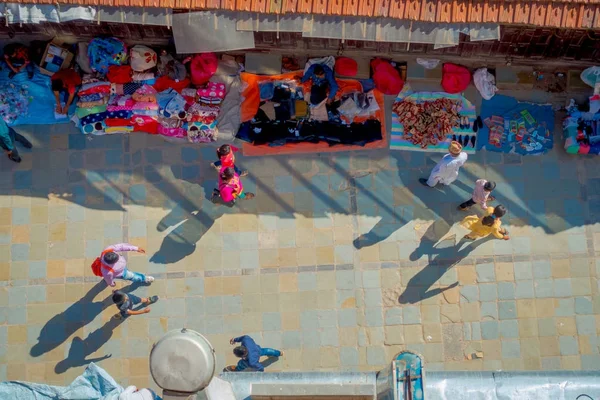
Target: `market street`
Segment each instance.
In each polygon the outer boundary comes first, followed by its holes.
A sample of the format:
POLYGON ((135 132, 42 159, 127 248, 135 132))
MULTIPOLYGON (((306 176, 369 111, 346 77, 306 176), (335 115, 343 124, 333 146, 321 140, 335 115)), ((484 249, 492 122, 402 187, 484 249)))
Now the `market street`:
POLYGON ((0 156, 0 378, 59 384, 69 383, 94 359, 121 384, 154 385, 148 374, 147 360, 153 342, 169 330, 185 326, 205 334, 217 350, 218 370, 235 361, 229 339, 244 333, 253 336, 259 344, 284 350, 286 355, 266 370, 378 370, 403 348, 423 353, 429 370, 593 369, 599 365, 600 303, 597 256, 600 240, 600 173, 596 157, 568 156, 561 147, 559 118, 557 114, 555 148, 548 155, 525 157, 486 152, 470 155, 457 182, 448 187, 428 189, 419 184, 442 154, 380 150, 347 153, 262 157, 237 157, 240 167, 251 172, 243 183, 257 197, 228 208, 208 201, 216 180, 214 147, 172 144, 145 134, 86 137, 69 125, 16 127, 34 143, 33 152, 23 149, 21 165, 0 156), (147 255, 128 253, 129 268, 156 277, 154 284, 137 288, 136 295, 161 295, 149 314, 122 320, 111 319, 117 311, 110 299, 110 292, 89 267, 105 246, 126 241, 147 249, 147 255), (454 244, 461 236, 442 237, 466 215, 455 208, 469 196, 478 177, 496 181, 495 202, 506 206, 509 214, 502 219, 512 238, 508 241, 488 239, 454 244))

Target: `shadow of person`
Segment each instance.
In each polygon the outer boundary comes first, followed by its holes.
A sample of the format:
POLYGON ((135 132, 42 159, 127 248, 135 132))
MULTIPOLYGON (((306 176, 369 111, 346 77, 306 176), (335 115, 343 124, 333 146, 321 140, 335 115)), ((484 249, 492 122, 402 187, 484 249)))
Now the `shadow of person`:
MULTIPOLYGON (((439 219, 428 227, 421 240, 418 247, 408 256, 411 261, 416 261, 421 258, 424 254, 427 254, 431 261, 432 256, 440 252, 440 249, 448 247, 443 245, 436 247, 436 244, 450 231, 451 227, 447 220, 439 219)), ((454 237, 448 237, 448 240, 454 240, 454 237)))
POLYGON ((55 373, 60 374, 65 372, 70 368, 82 366, 94 362, 98 362, 111 357, 113 354, 107 354, 103 356, 94 358, 87 359, 87 357, 100 349, 112 336, 116 328, 124 322, 126 318, 118 318, 112 317, 105 325, 91 333, 84 339, 77 337, 72 340, 68 355, 65 359, 57 363, 55 367, 55 373))
POLYGON ((151 256, 150 261, 156 263, 174 263, 192 254, 196 249, 196 244, 210 229, 214 224, 215 220, 231 209, 225 206, 213 205, 210 200, 214 186, 214 182, 207 182, 202 185, 204 193, 204 200, 201 202, 207 206, 198 206, 189 201, 183 201, 160 221, 157 226, 157 230, 161 232, 175 226, 167 235, 163 240, 159 249, 151 256))
POLYGON ((414 304, 426 299, 436 296, 459 285, 459 281, 445 287, 430 289, 448 270, 457 264, 476 248, 489 240, 493 240, 493 237, 488 237, 472 242, 466 243, 461 240, 456 246, 444 247, 437 248, 434 242, 429 241, 432 247, 425 247, 422 251, 429 255, 429 264, 426 266, 410 279, 404 292, 400 295, 398 300, 400 304, 414 304))
MULTIPOLYGON (((92 321, 106 308, 112 304, 111 294, 103 300, 94 302, 93 299, 107 287, 105 281, 101 280, 79 300, 68 307, 65 311, 54 316, 42 328, 38 337, 38 341, 31 349, 29 354, 33 357, 38 357, 58 347, 79 329, 92 321)), ((134 283, 120 290, 125 292, 129 292, 141 285, 134 283)))
POLYGON ((280 357, 268 357, 266 360, 262 361, 261 362, 265 369, 278 361, 280 357))

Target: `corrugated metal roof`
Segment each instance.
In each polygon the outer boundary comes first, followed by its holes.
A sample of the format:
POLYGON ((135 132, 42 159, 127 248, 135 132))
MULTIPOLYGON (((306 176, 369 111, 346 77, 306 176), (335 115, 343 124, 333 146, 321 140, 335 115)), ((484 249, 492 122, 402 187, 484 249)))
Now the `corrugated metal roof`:
MULTIPOLYGON (((488 0, 69 0, 57 2, 62 4, 77 5, 135 7, 158 7, 188 10, 219 9, 223 10, 278 14, 285 13, 295 13, 325 15, 341 15, 371 17, 386 17, 427 22, 454 23, 488 23, 586 29, 600 29, 600 0, 574 0, 552 1, 530 0, 506 0, 502 1, 488 0)), ((57 0, 20 0, 19 3, 56 4, 57 0)))

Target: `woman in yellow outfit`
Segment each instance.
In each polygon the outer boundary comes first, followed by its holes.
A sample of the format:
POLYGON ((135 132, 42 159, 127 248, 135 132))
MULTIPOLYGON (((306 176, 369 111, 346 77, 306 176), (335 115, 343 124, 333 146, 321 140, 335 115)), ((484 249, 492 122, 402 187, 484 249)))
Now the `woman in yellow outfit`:
POLYGON ((505 229, 501 228, 501 218, 505 215, 507 211, 505 207, 501 205, 494 207, 488 207, 486 211, 486 215, 482 217, 478 217, 477 215, 466 216, 461 223, 462 226, 472 231, 463 237, 466 239, 473 240, 485 237, 491 234, 494 235, 497 239, 509 240, 508 232, 505 229))

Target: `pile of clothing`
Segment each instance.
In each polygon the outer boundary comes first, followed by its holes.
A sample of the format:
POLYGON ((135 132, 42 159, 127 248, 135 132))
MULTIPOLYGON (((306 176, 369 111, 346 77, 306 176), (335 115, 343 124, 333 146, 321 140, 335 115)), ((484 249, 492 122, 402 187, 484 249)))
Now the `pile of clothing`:
POLYGON ((27 115, 29 110, 29 100, 31 96, 29 94, 27 85, 8 83, 10 84, 4 84, 0 86, 0 117, 8 124, 12 124, 21 115, 27 115))
POLYGON ((259 83, 260 103, 259 109, 253 119, 242 124, 236 135, 238 139, 257 145, 268 145, 273 147, 302 142, 318 143, 325 140, 331 146, 339 144, 363 146, 373 141, 382 140, 381 122, 368 118, 380 109, 372 92, 366 93, 358 92, 346 94, 339 100, 327 104, 326 100, 314 105, 310 104, 310 92, 304 94, 303 87, 294 80, 281 80, 279 81, 267 81, 259 83), (358 119, 364 122, 354 122, 358 119))
POLYGON ((198 89, 188 88, 182 90, 181 94, 171 88, 159 93, 159 101, 160 111, 158 120, 159 124, 158 133, 165 136, 179 138, 187 138, 188 142, 201 143, 216 141, 218 132, 217 127, 217 120, 220 110, 220 105, 225 97, 226 91, 224 84, 215 82, 207 82, 204 86, 198 89))
POLYGON ((392 109, 398 116, 399 121, 404 127, 404 138, 414 144, 425 148, 429 145, 435 145, 446 140, 446 135, 452 133, 454 127, 459 127, 461 118, 458 113, 461 106, 459 101, 446 98, 441 98, 431 101, 417 102, 412 99, 408 98, 402 101, 394 103, 392 109))
POLYGON ((589 98, 589 109, 585 110, 580 110, 572 99, 570 106, 567 109, 568 114, 563 123, 563 128, 565 139, 565 150, 570 154, 591 154, 600 155, 600 95, 595 95, 589 98))
POLYGON ((216 70, 217 58, 213 53, 191 57, 192 71, 196 78, 195 84, 198 89, 189 87, 191 82, 188 78, 185 66, 164 50, 158 58, 156 51, 142 45, 136 45, 128 51, 122 41, 109 39, 94 39, 87 48, 90 74, 84 76, 76 112, 79 127, 84 134, 98 134, 142 132, 176 138, 185 138, 191 142, 209 142, 217 140, 217 117, 226 94, 225 84, 208 81, 216 70))

